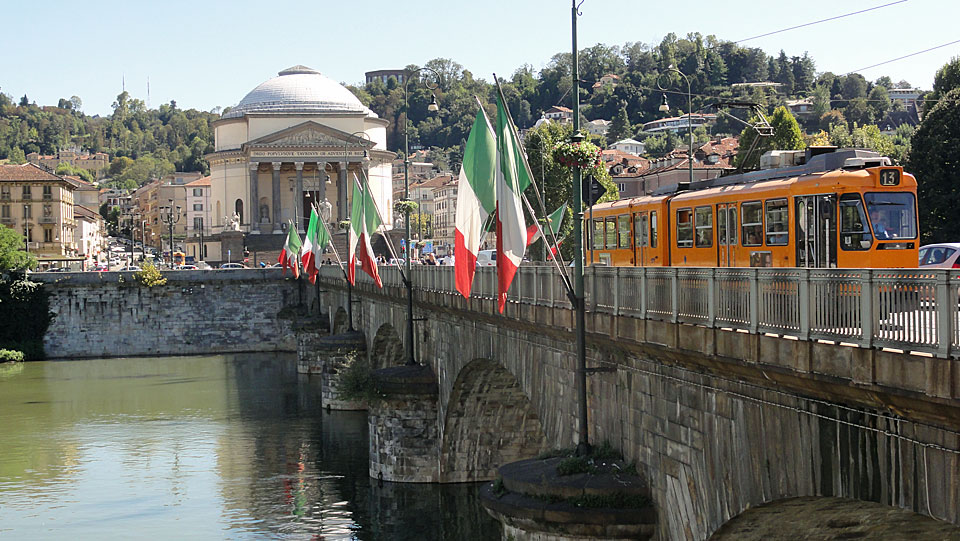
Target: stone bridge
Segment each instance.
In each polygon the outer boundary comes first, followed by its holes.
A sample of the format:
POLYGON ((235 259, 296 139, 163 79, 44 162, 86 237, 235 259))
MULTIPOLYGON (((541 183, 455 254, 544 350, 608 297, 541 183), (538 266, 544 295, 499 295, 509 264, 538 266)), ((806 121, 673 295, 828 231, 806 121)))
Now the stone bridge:
MULTIPOLYGON (((588 422, 591 443, 609 442, 650 481, 662 539, 705 539, 748 508, 795 497, 836 497, 875 502, 960 525, 960 368, 953 357, 957 343, 954 276, 917 278, 909 287, 892 286, 874 271, 828 276, 801 269, 775 275, 750 268, 726 275, 719 269, 606 269, 588 276, 588 422), (941 308, 922 308, 925 287, 941 308), (917 353, 884 349, 893 344, 917 353)), ((405 412, 399 416, 371 409, 371 476, 389 480, 421 482, 456 482, 494 479, 499 466, 552 449, 573 447, 578 439, 573 314, 556 274, 548 267, 521 267, 504 316, 496 313, 491 269, 480 269, 470 300, 454 292, 453 268, 415 268, 415 348, 418 361, 433 369, 422 394, 391 404, 405 412), (389 439, 402 443, 388 454, 376 455, 389 439)), ((385 288, 379 290, 360 272, 353 292, 354 324, 364 335, 371 361, 380 368, 402 364, 407 297, 396 268, 381 268, 385 288)), ((323 268, 318 304, 329 313, 334 333, 347 329, 348 292, 337 268, 323 268)))

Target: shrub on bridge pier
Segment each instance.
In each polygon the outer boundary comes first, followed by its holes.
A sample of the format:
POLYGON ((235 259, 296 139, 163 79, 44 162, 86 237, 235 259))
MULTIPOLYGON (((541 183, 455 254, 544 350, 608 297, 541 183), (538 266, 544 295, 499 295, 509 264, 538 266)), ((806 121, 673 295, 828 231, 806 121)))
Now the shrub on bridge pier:
POLYGON ((0 323, 0 348, 21 352, 25 361, 44 359, 43 337, 54 316, 50 311, 48 295, 41 284, 21 279, 9 277, 0 279, 0 323))

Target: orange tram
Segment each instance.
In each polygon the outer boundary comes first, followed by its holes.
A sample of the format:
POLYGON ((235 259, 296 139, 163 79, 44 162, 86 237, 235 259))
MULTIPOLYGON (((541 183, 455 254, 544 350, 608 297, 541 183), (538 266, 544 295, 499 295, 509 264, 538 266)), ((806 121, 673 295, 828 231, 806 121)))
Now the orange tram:
POLYGON ((803 164, 686 183, 646 196, 595 205, 588 213, 587 264, 625 266, 913 268, 918 266, 918 232, 916 203, 917 179, 875 152, 860 150, 835 150, 831 147, 814 149, 792 157, 803 164))

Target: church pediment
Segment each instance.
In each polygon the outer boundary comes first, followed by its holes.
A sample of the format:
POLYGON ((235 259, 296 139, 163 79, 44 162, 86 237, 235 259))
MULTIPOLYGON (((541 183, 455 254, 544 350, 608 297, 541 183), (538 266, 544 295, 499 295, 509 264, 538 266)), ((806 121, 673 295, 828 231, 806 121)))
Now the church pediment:
POLYGON ((342 148, 346 145, 350 147, 373 148, 374 142, 310 120, 292 127, 247 142, 244 146, 260 149, 317 147, 342 148))

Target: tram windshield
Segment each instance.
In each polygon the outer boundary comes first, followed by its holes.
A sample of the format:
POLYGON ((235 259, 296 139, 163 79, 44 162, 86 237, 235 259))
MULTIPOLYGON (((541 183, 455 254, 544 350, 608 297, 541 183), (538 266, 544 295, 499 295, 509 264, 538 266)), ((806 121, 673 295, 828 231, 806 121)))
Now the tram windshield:
POLYGON ((907 192, 887 192, 883 193, 866 193, 864 197, 875 237, 879 240, 898 239, 911 239, 917 237, 916 224, 916 208, 914 195, 907 192))

